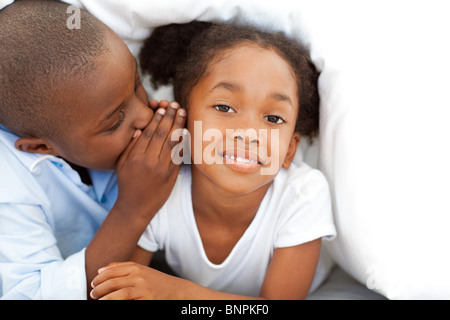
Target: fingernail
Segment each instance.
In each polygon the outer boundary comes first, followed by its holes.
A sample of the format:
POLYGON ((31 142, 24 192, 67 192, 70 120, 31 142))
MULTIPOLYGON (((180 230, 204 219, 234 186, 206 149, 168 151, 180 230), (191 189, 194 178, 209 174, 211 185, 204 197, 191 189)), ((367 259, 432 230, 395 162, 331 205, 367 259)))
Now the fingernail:
POLYGON ((176 109, 177 109, 181 106, 178 104, 179 103, 173 102, 170 104, 171 108, 176 109))
POLYGON ((133 136, 133 139, 137 138, 139 136, 141 132, 140 130, 136 130, 133 136))
POLYGON ((102 273, 106 268, 107 267, 103 267, 99 269, 98 270, 98 274, 102 273))
POLYGON ((162 115, 163 115, 167 112, 166 111, 164 108, 160 108, 160 110, 159 108, 157 112, 162 115))
POLYGON ((187 116, 186 115, 186 110, 182 108, 179 110, 179 115, 183 117, 187 116))

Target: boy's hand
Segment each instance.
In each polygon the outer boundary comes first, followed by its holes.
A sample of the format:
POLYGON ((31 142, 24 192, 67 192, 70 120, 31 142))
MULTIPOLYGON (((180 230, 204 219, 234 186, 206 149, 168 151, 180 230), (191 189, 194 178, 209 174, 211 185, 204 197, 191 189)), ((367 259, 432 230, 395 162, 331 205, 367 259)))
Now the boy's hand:
MULTIPOLYGON (((179 166, 173 163, 171 157, 172 149, 180 142, 171 140, 172 133, 176 130, 184 128, 186 120, 186 111, 180 108, 177 102, 169 103, 165 101, 160 104, 163 108, 158 109, 145 129, 138 131, 135 137, 123 153, 117 163, 118 186, 119 190, 118 197, 115 207, 119 209, 134 215, 138 214, 147 219, 152 218, 165 202, 169 196, 177 178, 179 166)), ((157 102, 150 101, 150 106, 155 107, 157 102)))
POLYGON ((169 107, 170 103, 168 100, 162 100, 160 101, 152 99, 153 100, 149 100, 149 106, 152 110, 156 111, 158 108, 162 108, 166 109, 169 107))
POLYGON ((171 140, 172 133, 178 129, 183 130, 186 120, 186 113, 184 109, 180 109, 178 103, 172 103, 167 107, 168 102, 163 102, 160 109, 156 112, 148 125, 142 131, 138 131, 117 162, 118 196, 115 204, 87 248, 85 254, 87 288, 90 292, 90 283, 97 274, 98 268, 114 261, 122 261, 129 260, 132 252, 135 248, 140 236, 150 221, 168 198, 176 181, 180 166, 173 163, 171 157, 172 148, 180 142, 171 140), (108 245, 115 250, 104 250, 108 245))

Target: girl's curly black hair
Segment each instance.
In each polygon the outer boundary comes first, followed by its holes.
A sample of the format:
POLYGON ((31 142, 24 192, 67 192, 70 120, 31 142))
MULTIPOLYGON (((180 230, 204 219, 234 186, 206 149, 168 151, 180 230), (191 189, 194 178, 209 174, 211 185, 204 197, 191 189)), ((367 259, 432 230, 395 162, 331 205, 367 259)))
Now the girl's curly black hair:
POLYGON ((144 74, 150 74, 153 86, 157 88, 161 85, 173 84, 174 90, 174 98, 183 106, 188 107, 189 96, 193 88, 207 71, 210 64, 217 56, 238 45, 248 42, 256 44, 263 48, 275 50, 290 66, 294 72, 297 82, 299 102, 299 111, 295 131, 311 138, 317 134, 319 127, 319 105, 318 82, 319 73, 310 59, 308 51, 300 44, 280 33, 269 33, 249 26, 241 27, 225 24, 216 24, 205 22, 194 21, 186 24, 173 24, 156 28, 151 35, 145 42, 139 57, 142 70, 144 74))

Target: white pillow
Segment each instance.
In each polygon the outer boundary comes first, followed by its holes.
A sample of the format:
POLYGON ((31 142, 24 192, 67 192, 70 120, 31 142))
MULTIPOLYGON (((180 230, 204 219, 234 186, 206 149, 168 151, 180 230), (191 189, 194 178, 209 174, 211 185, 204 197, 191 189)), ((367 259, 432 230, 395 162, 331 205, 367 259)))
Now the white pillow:
POLYGON ((319 166, 328 177, 334 198, 334 212, 339 236, 328 247, 335 260, 348 272, 364 284, 389 298, 402 299, 450 298, 450 263, 448 231, 450 224, 450 205, 448 198, 450 175, 450 152, 447 141, 450 137, 450 127, 447 123, 450 115, 450 62, 449 21, 446 14, 448 5, 444 1, 433 2, 433 6, 424 6, 423 2, 411 1, 380 1, 371 3, 356 1, 330 2, 302 12, 303 21, 308 24, 310 42, 316 59, 323 62, 323 71, 320 82, 321 86, 322 109, 319 166))
POLYGON ((135 55, 153 27, 173 22, 185 22, 195 19, 213 21, 251 22, 268 29, 281 30, 309 45, 313 59, 322 72, 320 80, 321 106, 321 129, 318 164, 329 180, 332 191, 338 236, 328 247, 336 262, 360 282, 389 298, 397 299, 420 298, 450 298, 450 241, 447 236, 450 223, 449 183, 450 179, 449 125, 450 105, 450 50, 448 36, 449 25, 447 0, 436 0, 431 4, 423 1, 407 0, 366 2, 355 0, 299 0, 295 1, 229 0, 128 1, 108 0, 67 0, 68 2, 83 3, 88 9, 112 27, 129 45, 135 55))

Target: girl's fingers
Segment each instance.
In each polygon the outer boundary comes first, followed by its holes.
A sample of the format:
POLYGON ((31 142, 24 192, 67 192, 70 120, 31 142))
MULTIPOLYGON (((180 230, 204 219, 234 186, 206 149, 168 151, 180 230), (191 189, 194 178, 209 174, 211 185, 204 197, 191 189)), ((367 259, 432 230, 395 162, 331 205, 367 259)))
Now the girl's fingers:
MULTIPOLYGON (((91 290, 90 294, 91 298, 96 299, 98 299, 104 297, 113 293, 125 289, 123 288, 131 287, 129 281, 130 283, 130 279, 127 278, 129 277, 123 276, 125 277, 120 277, 112 279, 106 280, 107 281, 101 283, 91 290)), ((131 297, 127 298, 130 299, 131 297)))
POLYGON ((90 293, 91 298, 96 299, 108 300, 109 299, 135 299, 136 290, 133 284, 134 283, 132 275, 137 272, 141 266, 133 262, 114 262, 103 268, 99 269, 99 274, 94 279, 91 284, 92 289, 90 293))
POLYGON ((136 265, 132 262, 119 262, 115 263, 112 263, 105 267, 99 269, 98 274, 93 280, 91 284, 93 288, 106 281, 113 278, 121 277, 126 276, 133 272, 133 266, 136 265))
POLYGON ((98 299, 99 300, 134 300, 138 298, 137 295, 135 288, 131 287, 126 287, 128 288, 123 288, 116 291, 111 292, 105 295, 98 299))
POLYGON ((133 265, 134 263, 135 262, 128 261, 126 262, 112 262, 110 263, 106 266, 99 269, 98 270, 98 274, 100 274, 105 271, 115 267, 123 267, 129 265, 133 265))

